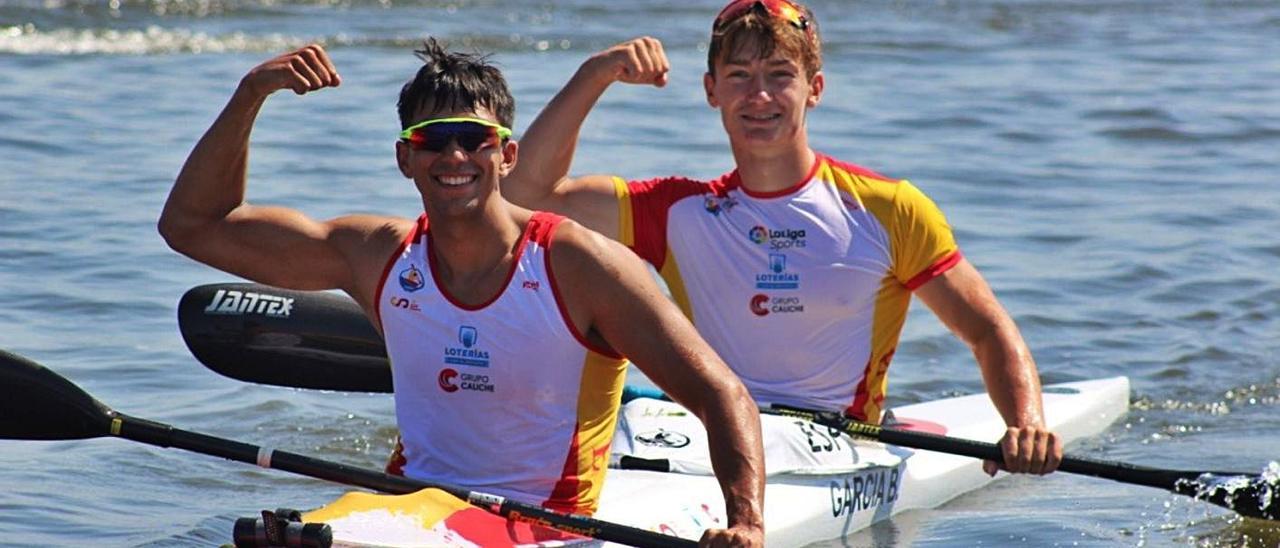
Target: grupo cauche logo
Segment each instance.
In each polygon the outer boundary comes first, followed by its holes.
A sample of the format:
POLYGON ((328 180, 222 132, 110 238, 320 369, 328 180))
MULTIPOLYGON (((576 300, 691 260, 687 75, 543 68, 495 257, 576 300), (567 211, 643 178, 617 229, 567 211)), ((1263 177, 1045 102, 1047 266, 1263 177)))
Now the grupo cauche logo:
POLYGON ((450 368, 446 368, 441 371, 438 377, 438 382, 439 386, 444 392, 449 393, 455 392, 459 390, 459 387, 454 382, 459 373, 455 370, 450 368))
POLYGON ((754 315, 761 317, 767 316, 771 313, 778 313, 782 314, 793 313, 804 313, 804 306, 800 298, 793 296, 771 296, 763 294, 756 294, 749 301, 749 308, 754 315))

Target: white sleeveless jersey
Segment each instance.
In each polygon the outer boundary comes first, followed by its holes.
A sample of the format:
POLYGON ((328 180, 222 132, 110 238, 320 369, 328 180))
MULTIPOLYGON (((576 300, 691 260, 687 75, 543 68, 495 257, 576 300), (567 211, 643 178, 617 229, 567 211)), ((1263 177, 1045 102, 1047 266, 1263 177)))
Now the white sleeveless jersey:
POLYGON ((435 277, 426 215, 385 269, 378 294, 377 309, 392 366, 397 420, 401 435, 400 455, 393 458, 407 477, 464 486, 563 511, 590 514, 595 509, 602 484, 626 370, 624 361, 610 350, 592 348, 566 317, 549 265, 550 237, 562 217, 536 212, 523 233, 512 271, 504 288, 491 300, 478 306, 464 306, 449 296, 435 277))
POLYGON ((887 385, 887 373, 908 308, 911 291, 957 264, 961 256, 943 215, 925 195, 908 182, 884 178, 866 169, 819 155, 811 173, 785 190, 768 194, 751 193, 742 186, 736 171, 709 183, 679 178, 631 182, 616 179, 621 241, 655 266, 668 285, 675 300, 711 346, 740 377, 756 401, 840 411, 863 420, 879 422, 887 385))

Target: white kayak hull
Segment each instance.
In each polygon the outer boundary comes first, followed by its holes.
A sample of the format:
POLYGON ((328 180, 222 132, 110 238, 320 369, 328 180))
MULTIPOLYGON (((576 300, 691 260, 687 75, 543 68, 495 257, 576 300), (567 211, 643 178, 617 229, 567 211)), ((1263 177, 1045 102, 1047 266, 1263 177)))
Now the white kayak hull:
MULTIPOLYGON (((772 475, 768 478, 765 498, 766 544, 772 546, 798 546, 840 538, 905 511, 932 508, 993 481, 981 470, 981 462, 967 457, 895 447, 867 441, 851 441, 856 451, 868 457, 838 471, 809 470, 772 475)), ((720 486, 712 476, 638 470, 609 469, 596 518, 696 540, 706 528, 726 526, 720 486)), ((1129 408, 1129 379, 1118 377, 1046 386, 1043 398, 1047 424, 1067 443, 1101 433, 1129 408)), ((908 405, 892 410, 893 419, 907 426, 959 438, 995 442, 1006 428, 986 393, 908 405)), ((379 543, 379 531, 387 531, 378 516, 397 521, 399 531, 404 518, 373 507, 367 512, 355 512, 349 516, 328 514, 327 522, 333 529, 335 546, 439 546, 443 537, 455 542, 458 538, 425 529, 418 540, 400 530, 394 542, 379 543)), ((535 546, 563 546, 561 540, 535 546)))
MULTIPOLYGON (((856 445, 872 450, 880 449, 904 457, 898 465, 878 466, 840 474, 786 474, 770 477, 766 487, 765 506, 767 544, 771 546, 795 546, 842 537, 907 510, 932 508, 992 482, 975 459, 928 451, 893 448, 875 442, 857 441, 856 445)), ((653 530, 666 531, 695 540, 707 526, 723 526, 723 501, 715 477, 626 470, 610 470, 596 517, 653 530)), ((1048 386, 1043 397, 1047 424, 1066 442, 1099 434, 1128 409, 1129 379, 1119 377, 1048 386)), ((1004 432, 1006 426, 985 393, 909 405, 892 410, 897 421, 931 423, 945 427, 947 436, 994 443, 1004 432)))

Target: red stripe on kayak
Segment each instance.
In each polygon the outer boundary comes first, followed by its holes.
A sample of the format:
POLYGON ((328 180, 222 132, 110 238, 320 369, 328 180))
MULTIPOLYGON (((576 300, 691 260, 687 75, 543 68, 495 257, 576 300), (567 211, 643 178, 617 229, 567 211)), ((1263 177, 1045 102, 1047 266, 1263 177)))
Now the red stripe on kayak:
POLYGON ((509 547, 555 541, 581 540, 583 537, 527 523, 511 521, 477 508, 470 508, 453 513, 444 520, 444 525, 449 529, 468 541, 484 547, 509 547))

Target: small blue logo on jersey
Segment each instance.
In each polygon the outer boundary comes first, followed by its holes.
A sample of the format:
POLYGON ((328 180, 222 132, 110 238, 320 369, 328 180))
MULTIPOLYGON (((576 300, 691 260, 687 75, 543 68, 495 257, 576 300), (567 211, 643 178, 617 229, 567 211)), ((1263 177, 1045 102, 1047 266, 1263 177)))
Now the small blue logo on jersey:
POLYGON ((478 341, 478 331, 475 327, 463 325, 459 327, 458 339, 462 347, 446 347, 444 353, 444 364, 459 365, 475 367, 490 367, 489 355, 486 351, 476 348, 478 341))
POLYGON ((786 268, 786 255, 780 254, 770 254, 770 270, 775 273, 782 273, 786 268))
POLYGON ((470 348, 475 345, 478 339, 478 332, 474 327, 468 326, 461 326, 459 330, 459 340, 465 348, 470 348))
POLYGON ((425 280, 422 272, 416 268, 416 265, 411 264, 409 268, 401 271, 398 278, 400 286, 406 291, 410 292, 414 292, 425 287, 425 280))
POLYGON ((756 289, 799 289, 799 274, 786 272, 787 258, 786 254, 770 253, 769 258, 769 272, 755 275, 756 289))
POLYGON ((704 200, 704 209, 711 214, 717 216, 723 211, 727 213, 731 209, 737 205, 737 201, 731 197, 720 198, 715 196, 707 196, 704 200))

